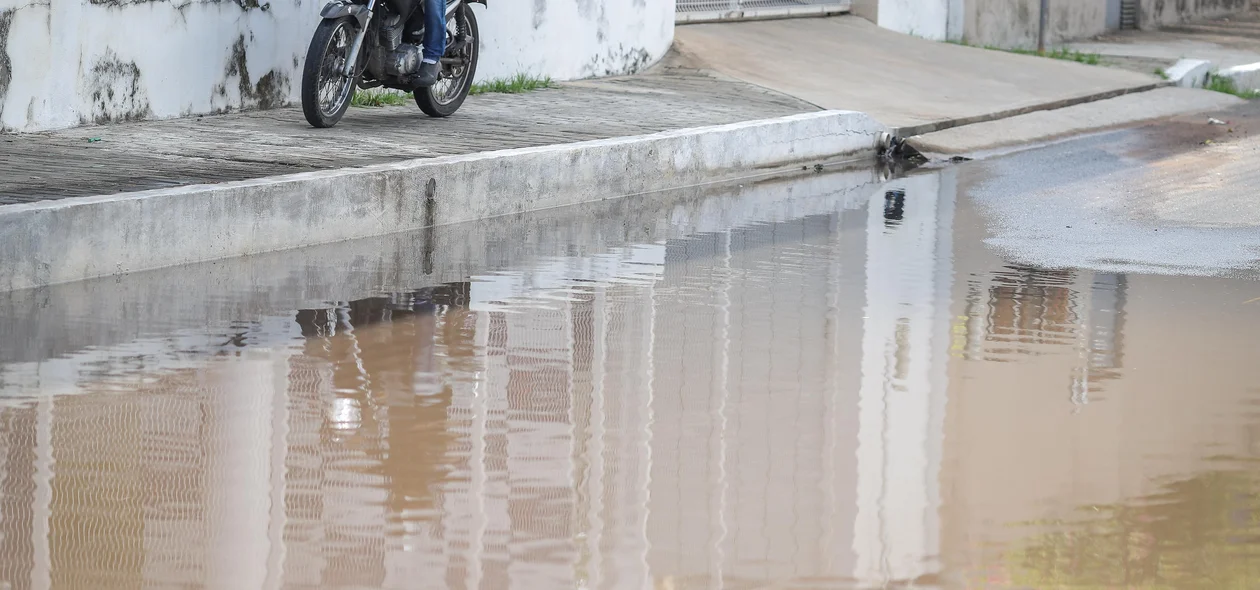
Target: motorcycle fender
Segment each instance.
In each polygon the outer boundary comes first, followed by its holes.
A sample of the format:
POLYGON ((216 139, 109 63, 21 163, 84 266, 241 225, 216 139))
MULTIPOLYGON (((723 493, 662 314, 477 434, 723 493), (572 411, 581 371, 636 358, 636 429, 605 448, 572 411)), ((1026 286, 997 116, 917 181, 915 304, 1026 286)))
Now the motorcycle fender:
POLYGON ((368 18, 368 11, 367 7, 363 5, 340 1, 333 1, 324 6, 320 14, 323 19, 337 19, 346 16, 352 16, 358 20, 360 27, 365 26, 368 18))

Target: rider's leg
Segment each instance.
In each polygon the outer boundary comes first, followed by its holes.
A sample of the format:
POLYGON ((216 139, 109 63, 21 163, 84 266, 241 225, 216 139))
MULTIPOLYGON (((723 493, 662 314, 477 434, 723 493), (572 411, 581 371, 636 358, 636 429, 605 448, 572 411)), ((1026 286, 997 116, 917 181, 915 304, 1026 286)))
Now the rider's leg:
POLYGON ((437 63, 445 52, 447 39, 446 37, 445 0, 423 0, 425 13, 424 18, 423 56, 424 62, 437 63))
POLYGON ((440 60, 445 52, 446 44, 445 0, 422 0, 424 12, 423 61, 415 82, 420 86, 430 86, 437 82, 441 69, 440 60))

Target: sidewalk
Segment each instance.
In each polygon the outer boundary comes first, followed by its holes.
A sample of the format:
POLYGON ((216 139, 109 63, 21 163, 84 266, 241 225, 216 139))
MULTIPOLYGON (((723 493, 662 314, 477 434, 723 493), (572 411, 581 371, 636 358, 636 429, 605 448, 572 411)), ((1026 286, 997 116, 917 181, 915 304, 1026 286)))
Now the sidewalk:
POLYGON ((496 94, 472 96, 458 114, 446 120, 425 117, 414 104, 377 108, 352 108, 337 128, 322 130, 310 128, 298 107, 216 116, 77 128, 47 133, 0 136, 0 205, 250 179, 290 173, 353 167, 415 159, 611 138, 777 117, 819 110, 805 102, 747 84, 687 73, 642 76, 511 95, 496 94))
MULTIPOLYGON (((427 119, 413 106, 351 109, 341 124, 330 130, 310 129, 296 108, 151 122, 86 127, 32 135, 0 135, 0 205, 242 180, 285 174, 620 137, 770 118, 831 108, 863 112, 908 136, 1147 91, 1164 83, 1153 72, 1141 73, 929 41, 887 31, 855 16, 681 26, 677 30, 677 51, 646 75, 562 84, 559 88, 518 95, 472 96, 456 116, 446 120, 427 119)), ((1193 93, 1181 93, 1170 110, 1186 112, 1219 106, 1193 93)), ((1141 111, 1106 121, 1113 125, 1143 118, 1141 111)))
POLYGON ((857 16, 685 26, 676 30, 676 45, 685 63, 788 94, 824 108, 863 111, 890 127, 948 126, 953 123, 1003 116, 1024 109, 1057 108, 1079 100, 1150 89, 1164 81, 1151 72, 1139 73, 1096 67, 1071 62, 926 40, 882 29, 857 16))
POLYGON ((1154 65, 1132 71, 926 40, 883 30, 856 16, 839 18, 754 22, 680 27, 676 34, 681 64, 698 69, 705 69, 787 94, 826 108, 846 108, 865 112, 885 124, 898 128, 898 136, 913 137, 911 145, 937 155, 971 154, 1017 144, 1027 144, 1181 114, 1220 110, 1242 102, 1231 96, 1200 90, 1161 88, 1167 84, 1154 74, 1154 65))

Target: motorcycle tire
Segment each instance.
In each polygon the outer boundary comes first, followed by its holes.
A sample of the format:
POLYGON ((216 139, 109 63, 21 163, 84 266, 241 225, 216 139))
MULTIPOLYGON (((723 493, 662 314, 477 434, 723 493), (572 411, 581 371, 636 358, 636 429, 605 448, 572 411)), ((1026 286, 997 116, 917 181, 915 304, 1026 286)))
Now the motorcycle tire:
POLYGON ((353 79, 345 79, 341 71, 358 30, 357 20, 349 16, 336 19, 327 19, 320 22, 311 41, 304 66, 301 90, 301 101, 306 120, 315 128, 328 128, 337 124, 349 108, 358 85, 358 75, 353 79))
POLYGON ((446 70, 442 79, 432 86, 414 91, 415 101, 421 110, 431 117, 447 117, 453 114, 461 107, 471 90, 479 56, 479 30, 474 12, 468 4, 464 4, 455 12, 453 20, 457 35, 469 35, 473 40, 462 49, 460 56, 465 58, 465 65, 459 68, 453 68, 448 78, 446 70))

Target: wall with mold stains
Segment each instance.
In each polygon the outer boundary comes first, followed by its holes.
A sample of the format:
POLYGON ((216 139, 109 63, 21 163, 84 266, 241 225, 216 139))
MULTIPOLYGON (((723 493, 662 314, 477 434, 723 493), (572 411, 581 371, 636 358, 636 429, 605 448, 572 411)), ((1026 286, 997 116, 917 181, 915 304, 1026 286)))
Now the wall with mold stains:
MULTIPOLYGON (((37 131, 87 124, 173 117, 275 107, 297 100, 304 55, 324 0, 0 0, 0 131, 37 131)), ((477 77, 484 80, 524 73, 561 80, 633 73, 660 59, 673 41, 674 0, 491 0, 490 8, 475 6, 482 30, 482 58, 477 77)))
POLYGON ((1176 24, 1195 19, 1226 16, 1249 9, 1254 0, 1140 0, 1139 9, 1140 27, 1146 29, 1176 24))
POLYGON ((523 72, 565 80, 626 74, 638 71, 662 58, 674 39, 675 0, 489 0, 488 10, 477 5, 482 33, 482 59, 478 74, 483 79, 505 78, 523 72))
POLYGON ((6 130, 31 131, 88 124, 222 112, 247 108, 265 108, 282 104, 296 96, 301 62, 320 9, 316 0, 276 0, 260 3, 256 0, 0 0, 0 14, 7 15, 7 34, 0 36, 0 45, 9 65, 8 84, 0 89, 0 126, 6 130))
MULTIPOLYGON (((1040 0, 967 0, 966 23, 964 29, 964 41, 971 44, 1013 48, 1036 49, 1038 42, 1040 15, 1040 0)), ((1107 3, 1099 0, 1053 0, 1050 5, 1046 42, 1051 45, 1062 42, 1091 37, 1107 31, 1107 3)))
MULTIPOLYGON (((1040 0, 853 0, 853 13, 866 18, 885 28, 934 40, 960 40, 975 45, 1008 48, 1036 48, 1038 41, 1040 14, 1040 0)), ((1113 7, 1114 14, 1108 19, 1108 0, 1051 0, 1047 43, 1051 45, 1096 36, 1114 28, 1118 22, 1118 7, 1113 7)), ((1251 4, 1260 5, 1259 0, 1140 0, 1140 27, 1155 28, 1195 19, 1219 17, 1247 10, 1251 4)))
MULTIPOLYGON (((966 21, 964 29, 964 41, 976 45, 989 45, 1006 48, 1036 48, 1038 40, 1040 0, 966 0, 966 21)), ((1118 25, 1118 7, 1113 8, 1117 14, 1108 19, 1108 3, 1098 0, 1052 0, 1050 4, 1049 27, 1047 33, 1047 43, 1051 45, 1095 36, 1106 32, 1118 25)), ((1249 9, 1249 0, 1140 0, 1140 27, 1145 28, 1156 28, 1195 19, 1221 17, 1249 9)))

